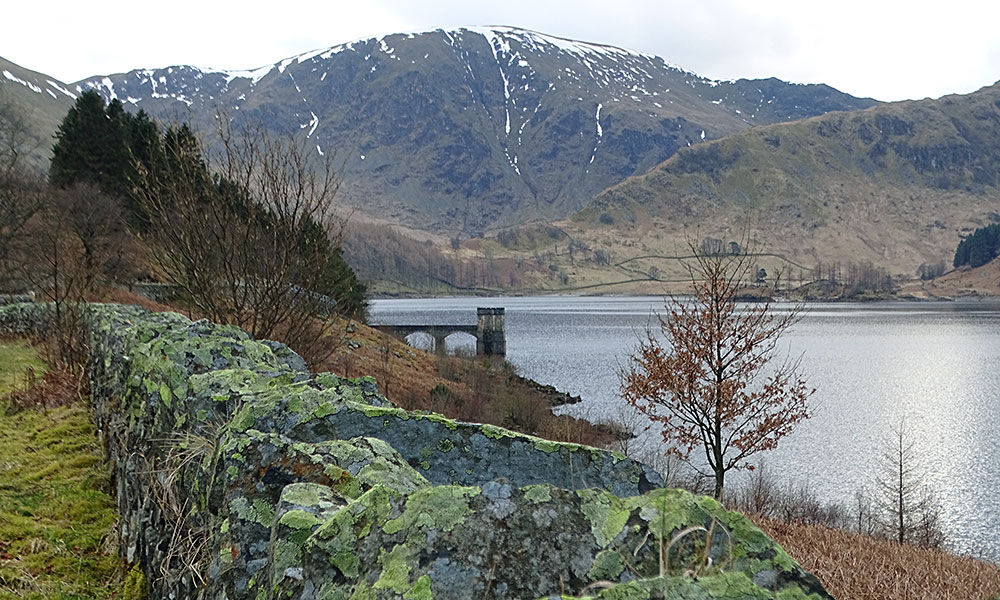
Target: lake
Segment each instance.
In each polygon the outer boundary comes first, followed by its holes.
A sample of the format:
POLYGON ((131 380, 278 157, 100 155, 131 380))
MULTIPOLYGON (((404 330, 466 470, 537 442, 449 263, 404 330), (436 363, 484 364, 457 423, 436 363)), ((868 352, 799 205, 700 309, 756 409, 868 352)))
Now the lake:
MULTIPOLYGON (((933 490, 943 509, 943 522, 954 551, 1000 561, 1000 302, 919 303, 894 302, 869 304, 846 303, 809 305, 801 321, 785 334, 783 352, 801 359, 808 383, 818 389, 811 399, 812 417, 802 423, 772 451, 763 455, 769 470, 779 481, 810 484, 826 498, 848 504, 861 487, 872 489, 894 425, 903 419, 918 452, 925 483, 933 490)), ((506 312, 507 358, 525 376, 583 398, 565 411, 592 420, 615 417, 622 409, 617 372, 648 327, 658 326, 657 313, 665 313, 662 297, 521 297, 503 298, 374 299, 370 313, 373 324, 443 324, 474 323, 477 306, 505 306, 506 312)), ((449 345, 475 349, 472 336, 457 334, 449 338, 449 345)), ((778 311, 790 306, 776 304, 778 311)))

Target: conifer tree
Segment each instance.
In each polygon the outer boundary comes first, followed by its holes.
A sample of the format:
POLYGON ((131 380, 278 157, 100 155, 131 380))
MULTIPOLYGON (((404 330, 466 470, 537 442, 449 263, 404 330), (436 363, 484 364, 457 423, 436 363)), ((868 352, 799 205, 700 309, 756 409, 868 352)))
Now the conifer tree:
POLYGON ((103 98, 95 91, 89 90, 81 94, 60 125, 56 134, 57 142, 53 148, 53 155, 49 172, 49 182, 62 189, 76 183, 92 183, 98 185, 104 192, 114 194, 123 190, 122 179, 129 163, 122 124, 124 112, 120 102, 114 100, 106 107, 103 98))

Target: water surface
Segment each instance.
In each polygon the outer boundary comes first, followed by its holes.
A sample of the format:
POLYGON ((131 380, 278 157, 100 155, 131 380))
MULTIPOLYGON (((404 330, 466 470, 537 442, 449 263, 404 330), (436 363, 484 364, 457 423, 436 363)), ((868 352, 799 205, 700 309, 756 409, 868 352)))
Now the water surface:
MULTIPOLYGON (((811 399, 813 415, 764 457, 771 472, 784 482, 809 483, 825 497, 847 503, 861 487, 873 488, 880 469, 879 458, 887 449, 892 427, 904 419, 918 450, 925 480, 942 504, 945 526, 955 550, 1000 561, 1000 370, 1000 304, 983 302, 939 303, 818 304, 809 306, 800 322, 786 334, 782 352, 801 358, 807 381, 818 390, 811 399)), ((583 398, 567 411, 594 420, 613 418, 622 410, 617 373, 649 326, 655 329, 665 306, 661 297, 526 297, 522 298, 470 298, 373 301, 371 316, 374 323, 417 324, 474 323, 476 306, 506 306, 507 357, 523 375, 583 398)), ((459 334, 449 338, 449 344, 475 348, 472 337, 459 334)))

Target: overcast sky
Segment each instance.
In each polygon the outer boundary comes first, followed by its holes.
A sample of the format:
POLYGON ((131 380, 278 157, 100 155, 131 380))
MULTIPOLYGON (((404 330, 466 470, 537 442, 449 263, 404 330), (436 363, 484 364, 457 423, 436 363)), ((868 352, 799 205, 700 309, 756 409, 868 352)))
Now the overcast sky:
POLYGON ((970 92, 1000 80, 1000 3, 968 0, 943 2, 856 0, 821 2, 806 0, 660 0, 505 0, 445 0, 421 2, 413 0, 238 1, 188 0, 124 3, 34 0, 5 2, 0 15, 0 56, 21 65, 71 83, 92 75, 182 64, 223 69, 245 69, 265 65, 306 51, 382 34, 479 25, 512 25, 564 37, 615 45, 652 54, 704 76, 718 79, 771 77, 802 83, 826 83, 850 94, 885 100, 912 99, 970 92))

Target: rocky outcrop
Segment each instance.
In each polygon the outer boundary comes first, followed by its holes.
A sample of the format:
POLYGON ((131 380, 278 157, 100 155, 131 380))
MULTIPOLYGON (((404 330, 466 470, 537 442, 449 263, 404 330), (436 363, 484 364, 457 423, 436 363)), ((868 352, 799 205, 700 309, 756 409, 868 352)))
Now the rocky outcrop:
MULTIPOLYGON (((88 305, 86 320, 91 353, 88 367, 95 418, 108 449, 119 510, 122 554, 144 570, 150 598, 428 599, 469 598, 525 599, 578 593, 592 583, 604 581, 603 597, 753 598, 828 598, 819 583, 746 519, 709 499, 660 488, 660 479, 650 469, 623 456, 588 447, 551 442, 494 427, 453 421, 432 413, 403 411, 378 395, 372 379, 344 379, 331 374, 311 374, 298 356, 279 343, 256 341, 238 328, 116 305, 88 305)), ((50 312, 46 304, 0 307, 0 332, 41 329, 50 312)))

